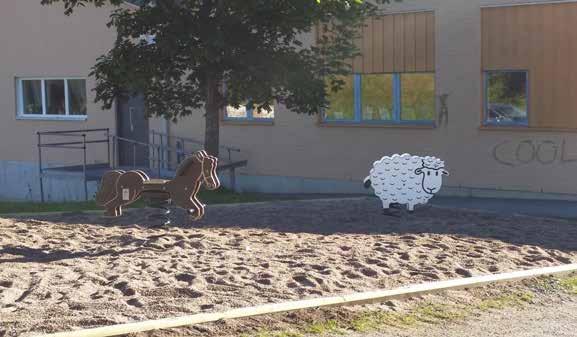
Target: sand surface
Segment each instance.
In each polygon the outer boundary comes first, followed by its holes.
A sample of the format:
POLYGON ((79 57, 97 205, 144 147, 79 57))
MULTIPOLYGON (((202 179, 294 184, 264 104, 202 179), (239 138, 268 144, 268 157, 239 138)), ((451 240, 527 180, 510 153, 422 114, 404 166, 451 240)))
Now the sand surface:
POLYGON ((209 206, 204 219, 199 222, 189 222, 182 212, 174 212, 172 228, 154 228, 160 221, 153 217, 155 210, 135 210, 118 219, 103 218, 97 215, 73 214, 27 218, 0 218, 0 337, 36 332, 49 332, 194 313, 224 310, 228 308, 392 287, 407 284, 577 262, 577 222, 566 220, 501 215, 461 210, 423 208, 399 218, 381 215, 379 200, 367 198, 354 200, 291 201, 245 205, 209 206))

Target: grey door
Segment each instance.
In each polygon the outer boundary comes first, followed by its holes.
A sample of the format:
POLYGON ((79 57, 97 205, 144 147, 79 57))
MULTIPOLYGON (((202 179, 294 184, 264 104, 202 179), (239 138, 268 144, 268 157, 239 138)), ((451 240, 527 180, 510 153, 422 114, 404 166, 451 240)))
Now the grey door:
MULTIPOLYGON (((117 134, 119 137, 141 143, 148 143, 149 139, 149 122, 145 115, 144 102, 142 95, 131 97, 118 98, 117 115, 117 134)), ((149 150, 147 146, 143 146, 129 141, 125 141, 118 139, 118 158, 120 166, 133 167, 133 166, 142 168, 149 166, 149 150)))

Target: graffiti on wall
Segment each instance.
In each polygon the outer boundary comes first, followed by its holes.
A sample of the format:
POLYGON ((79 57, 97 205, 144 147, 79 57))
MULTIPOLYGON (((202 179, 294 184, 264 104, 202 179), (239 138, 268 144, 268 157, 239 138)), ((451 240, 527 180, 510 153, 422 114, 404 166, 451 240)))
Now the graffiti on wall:
POLYGON ((543 165, 561 164, 561 165, 573 163, 577 163, 577 154, 571 154, 566 138, 558 141, 552 140, 533 140, 511 141, 505 141, 495 145, 492 150, 492 154, 495 161, 503 165, 513 167, 537 163, 543 165))

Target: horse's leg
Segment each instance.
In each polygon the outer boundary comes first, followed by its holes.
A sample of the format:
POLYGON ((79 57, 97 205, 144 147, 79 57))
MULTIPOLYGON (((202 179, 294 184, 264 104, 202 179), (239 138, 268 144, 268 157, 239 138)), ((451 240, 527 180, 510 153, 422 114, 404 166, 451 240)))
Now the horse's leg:
POLYGON ((113 170, 105 173, 102 178, 100 183, 99 188, 95 196, 95 200, 98 205, 102 206, 106 206, 109 202, 115 198, 116 194, 116 182, 121 175, 126 172, 119 170, 113 170))
POLYGON ((179 178, 176 178, 168 183, 167 184, 167 191, 169 191, 171 198, 177 206, 186 210, 194 220, 200 219, 204 214, 204 205, 195 197, 198 192, 201 184, 198 180, 192 185, 183 181, 179 181, 179 178))
POLYGON ((117 179, 116 186, 116 197, 107 204, 107 215, 114 216, 118 216, 122 215, 122 206, 130 204, 136 201, 140 197, 145 179, 139 172, 130 171, 123 174, 117 179))

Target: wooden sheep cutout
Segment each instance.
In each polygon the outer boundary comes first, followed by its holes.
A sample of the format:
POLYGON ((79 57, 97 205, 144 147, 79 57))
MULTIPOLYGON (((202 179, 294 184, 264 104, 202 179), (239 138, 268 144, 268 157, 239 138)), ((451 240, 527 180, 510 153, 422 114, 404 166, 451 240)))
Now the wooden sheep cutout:
POLYGON ((369 176, 364 179, 364 186, 367 188, 372 187, 376 195, 381 199, 383 208, 386 214, 390 208, 396 205, 407 205, 408 211, 413 211, 415 206, 421 204, 426 204, 440 189, 442 185, 442 177, 450 174, 444 167, 444 162, 438 158, 429 156, 425 157, 415 156, 408 154, 396 154, 392 156, 386 156, 374 162, 369 176))
POLYGON ((204 151, 198 151, 183 161, 177 169, 173 180, 150 179, 145 172, 138 170, 127 171, 115 170, 107 172, 102 178, 99 190, 96 195, 96 202, 101 206, 105 207, 107 216, 117 217, 122 215, 122 207, 134 202, 142 196, 146 196, 171 200, 178 206, 188 211, 194 221, 203 217, 205 205, 196 198, 202 184, 209 190, 220 188, 220 182, 216 173, 218 158, 209 155, 204 151))

